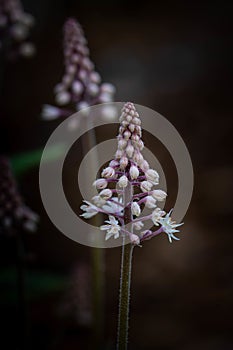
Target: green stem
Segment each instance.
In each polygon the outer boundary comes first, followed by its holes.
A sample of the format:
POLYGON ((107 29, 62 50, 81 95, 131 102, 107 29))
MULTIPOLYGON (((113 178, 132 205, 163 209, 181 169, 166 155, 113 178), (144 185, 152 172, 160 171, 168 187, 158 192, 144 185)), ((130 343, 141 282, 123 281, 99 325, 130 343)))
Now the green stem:
MULTIPOLYGON (((127 350, 128 340, 129 316, 130 294, 131 275, 133 250, 134 246, 131 244, 125 244, 127 240, 123 236, 122 254, 121 265, 120 289, 119 306, 118 325, 117 346, 117 350, 127 350)), ((133 192, 133 188, 131 184, 128 184, 124 191, 123 198, 123 203, 128 203, 132 200, 133 192)), ((130 207, 125 207, 124 214, 124 226, 132 222, 132 215, 130 207)), ((134 231, 131 224, 130 224, 130 232, 134 231)))

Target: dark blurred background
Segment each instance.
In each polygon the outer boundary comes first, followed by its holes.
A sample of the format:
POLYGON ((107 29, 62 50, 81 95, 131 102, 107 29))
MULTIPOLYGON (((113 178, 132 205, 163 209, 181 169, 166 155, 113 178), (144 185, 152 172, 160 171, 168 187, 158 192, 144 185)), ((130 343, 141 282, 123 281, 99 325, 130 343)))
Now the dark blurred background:
MULTIPOLYGON (((62 36, 62 26, 68 16, 75 17, 83 26, 91 52, 91 57, 104 80, 112 83, 117 87, 116 101, 131 101, 154 109, 168 119, 177 129, 187 145, 193 162, 195 179, 194 195, 180 234, 181 240, 170 245, 164 235, 145 243, 141 249, 137 248, 134 253, 130 326, 130 349, 187 350, 233 350, 232 294, 233 290, 232 215, 232 130, 233 123, 232 110, 232 3, 227 1, 181 2, 143 2, 139 3, 100 1, 24 0, 25 11, 33 14, 37 21, 33 39, 37 47, 37 54, 33 59, 7 63, 4 68, 4 82, 1 105, 1 137, 2 151, 10 157, 42 148, 51 133, 59 123, 40 121, 41 106, 45 103, 53 103, 53 86, 60 81, 63 71, 62 36)), ((91 313, 88 300, 90 248, 82 246, 70 240, 56 230, 45 213, 39 194, 37 165, 19 176, 20 189, 28 205, 41 216, 38 233, 27 237, 27 248, 31 255, 28 273, 28 290, 31 349, 90 349, 90 337, 89 320, 91 313), (74 284, 77 277, 78 287, 74 284)), ((0 255, 1 267, 1 304, 0 315, 3 349, 16 349, 18 321, 16 316, 14 274, 14 249, 12 240, 1 239, 0 255)), ((120 248, 106 250, 106 319, 105 340, 109 349, 114 348, 116 325, 120 264, 120 248)), ((174 200, 177 187, 175 168, 166 151, 149 135, 145 135, 145 143, 155 154, 161 162, 168 177, 168 192, 174 200)), ((98 136, 100 140, 108 138, 106 134, 99 132, 98 136)))

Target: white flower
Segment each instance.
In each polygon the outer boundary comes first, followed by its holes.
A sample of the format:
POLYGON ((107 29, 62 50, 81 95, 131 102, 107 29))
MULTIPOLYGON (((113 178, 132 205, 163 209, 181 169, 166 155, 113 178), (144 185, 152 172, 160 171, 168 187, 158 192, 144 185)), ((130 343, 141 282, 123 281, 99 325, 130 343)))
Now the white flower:
POLYGON ((42 111, 42 115, 41 113, 43 119, 48 120, 52 120, 58 118, 60 115, 60 109, 56 107, 51 105, 45 104, 43 107, 42 111))
POLYGON ((139 172, 138 167, 133 165, 133 166, 130 167, 130 172, 129 170, 130 174, 131 179, 137 179, 139 175, 139 172))
POLYGON ((167 195, 167 193, 165 191, 161 190, 153 190, 152 193, 152 195, 156 200, 161 201, 165 200, 165 199, 167 195))
POLYGON ((136 230, 141 230, 144 225, 145 224, 141 221, 138 221, 133 224, 133 228, 136 230))
POLYGON ((98 189, 103 189, 107 187, 108 182, 104 179, 96 179, 98 180, 94 181, 93 186, 94 186, 98 189))
POLYGON ((164 217, 160 217, 159 222, 160 223, 162 227, 164 232, 168 235, 169 242, 172 243, 172 239, 177 240, 179 240, 180 239, 175 236, 174 237, 174 233, 179 232, 176 228, 184 224, 182 223, 178 224, 177 225, 175 221, 172 221, 170 216, 172 211, 172 210, 163 218, 164 217))
POLYGON ((151 182, 147 181, 143 181, 140 186, 140 187, 143 193, 144 192, 149 192, 151 190, 152 186, 153 186, 151 182))
POLYGON ((88 205, 82 205, 80 208, 86 213, 84 213, 79 216, 85 217, 83 218, 88 219, 94 216, 98 213, 98 208, 94 205, 91 203, 87 201, 83 201, 88 205))
POLYGON ((110 178, 114 177, 115 173, 115 171, 112 167, 108 167, 103 170, 101 175, 103 176, 101 177, 110 178))
POLYGON ((137 202, 132 202, 131 207, 131 211, 133 215, 138 216, 141 214, 141 210, 140 207, 137 202))
POLYGON ((158 172, 152 169, 148 169, 145 173, 145 175, 148 181, 149 181, 155 185, 157 185, 159 182, 159 174, 157 173, 158 172))
POLYGON ((115 239, 119 238, 119 235, 121 228, 119 225, 118 221, 116 220, 114 216, 109 216, 109 220, 105 221, 107 224, 108 225, 104 225, 100 226, 100 230, 106 230, 107 232, 105 238, 105 240, 107 240, 111 237, 114 236, 115 239))
POLYGON ((92 200, 95 205, 99 207, 101 207, 106 204, 106 200, 105 200, 98 195, 97 195, 93 197, 92 200))
POLYGON ((112 197, 112 191, 109 189, 106 189, 102 190, 99 194, 99 195, 102 199, 106 200, 112 197))
POLYGON ((157 208, 152 212, 152 216, 151 218, 154 224, 154 225, 159 226, 160 221, 159 221, 164 214, 165 216, 165 212, 160 209, 161 208, 157 208))
POLYGON ((128 183, 128 178, 124 175, 120 177, 118 183, 119 187, 123 188, 127 187, 128 183))
POLYGON ((110 214, 118 213, 122 211, 123 209, 124 208, 120 205, 123 203, 122 197, 112 197, 112 201, 111 202, 109 201, 103 205, 102 209, 109 213, 110 214))
POLYGON ((151 196, 147 196, 146 199, 145 205, 146 207, 151 209, 156 207, 156 200, 151 196))

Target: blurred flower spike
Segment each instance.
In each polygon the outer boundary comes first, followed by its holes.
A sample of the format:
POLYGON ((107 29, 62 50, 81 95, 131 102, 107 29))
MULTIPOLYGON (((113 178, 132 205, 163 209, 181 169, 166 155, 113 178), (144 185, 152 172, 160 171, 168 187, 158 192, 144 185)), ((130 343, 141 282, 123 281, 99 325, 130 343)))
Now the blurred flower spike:
POLYGON ((46 120, 52 120, 61 117, 67 117, 76 112, 87 108, 96 104, 112 102, 115 92, 115 88, 112 84, 101 82, 101 76, 95 69, 95 67, 89 56, 89 50, 87 46, 87 41, 84 35, 83 30, 79 23, 75 19, 69 18, 64 25, 64 67, 65 65, 64 74, 61 81, 54 87, 55 101, 56 106, 44 105, 42 112, 42 118, 46 120))
POLYGON ((30 31, 35 23, 35 19, 31 14, 25 13, 20 0, 0 0, 0 52, 2 51, 6 52, 6 56, 11 59, 15 59, 20 56, 28 58, 33 57, 36 51, 34 44, 29 41, 30 31))
POLYGON ((180 231, 176 228, 183 224, 178 224, 171 219, 171 211, 167 214, 158 206, 158 202, 165 200, 167 195, 163 190, 155 188, 159 183, 159 175, 156 170, 150 168, 149 164, 144 158, 141 152, 144 148, 144 144, 141 138, 142 134, 141 121, 133 103, 126 103, 123 108, 120 118, 120 124, 118 138, 118 147, 114 158, 102 172, 101 178, 96 180, 93 184, 100 193, 92 198, 92 202, 84 201, 87 204, 80 206, 84 212, 81 216, 88 219, 94 216, 98 213, 102 213, 108 215, 108 220, 99 229, 106 232, 105 240, 111 237, 117 239, 125 235, 129 238, 130 242, 135 245, 139 245, 144 241, 163 233, 167 235, 170 242, 173 240, 180 240, 174 234, 180 231), (160 227, 155 231, 148 230, 141 231, 146 221, 150 221, 151 225, 160 227), (142 212, 144 207, 153 210, 149 215, 143 216, 142 212))
POLYGON ((1 155, 0 157, 0 234, 15 235, 19 232, 24 231, 35 232, 37 228, 37 224, 39 219, 38 215, 25 205, 18 191, 16 182, 11 169, 9 160, 1 155))

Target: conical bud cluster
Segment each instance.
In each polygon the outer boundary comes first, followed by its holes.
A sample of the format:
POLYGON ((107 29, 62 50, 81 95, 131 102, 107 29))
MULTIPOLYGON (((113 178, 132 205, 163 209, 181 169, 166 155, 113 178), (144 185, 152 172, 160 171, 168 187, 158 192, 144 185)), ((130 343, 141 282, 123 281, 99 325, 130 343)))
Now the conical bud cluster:
POLYGON ((89 202, 85 201, 86 204, 80 207, 85 212, 81 215, 87 219, 95 215, 99 212, 107 214, 110 218, 106 222, 107 225, 102 225, 99 229, 107 231, 106 235, 106 239, 112 237, 116 238, 127 234, 132 244, 138 244, 153 237, 165 231, 170 241, 179 239, 173 235, 178 232, 177 227, 181 225, 176 223, 170 219, 171 210, 166 216, 166 212, 156 205, 157 203, 165 200, 167 195, 165 191, 153 188, 159 184, 159 175, 157 171, 150 168, 148 163, 143 157, 142 152, 144 145, 142 139, 141 120, 133 103, 128 102, 124 105, 120 119, 120 124, 118 138, 118 145, 115 157, 101 173, 101 178, 96 180, 93 184, 100 193, 92 198, 93 204, 89 202), (149 220, 153 225, 161 227, 156 231, 146 231, 140 232, 144 225, 144 222, 149 220), (125 228, 125 224, 128 224, 129 214, 129 210, 131 214, 132 231, 130 232, 125 228), (122 203, 126 193, 131 193, 131 197, 126 203, 122 203), (144 207, 152 210, 151 214, 143 216, 143 211, 144 207))
POLYGON ((64 74, 60 83, 56 85, 54 90, 56 103, 57 107, 45 105, 42 115, 45 119, 54 119, 60 116, 69 116, 75 112, 100 103, 112 102, 115 91, 115 87, 111 84, 107 83, 101 83, 101 76, 95 69, 95 67, 89 56, 89 50, 87 46, 87 41, 84 35, 83 30, 79 23, 74 19, 70 18, 66 22, 64 26, 64 74), (69 108, 64 110, 64 107, 69 108))
POLYGON ((0 50, 7 50, 7 54, 10 58, 14 59, 18 57, 18 56, 31 57, 35 54, 35 46, 30 42, 28 40, 30 33, 31 28, 33 27, 35 22, 34 18, 31 14, 25 13, 21 4, 20 0, 1 0, 0 3, 0 50), (4 44, 7 43, 7 45, 4 44))
POLYGON ((13 175, 11 169, 10 164, 7 158, 1 156, 0 159, 0 232, 8 234, 15 234, 19 231, 17 230, 35 231, 37 226, 38 219, 38 215, 33 212, 27 207, 25 205, 18 191, 16 183, 13 175))

